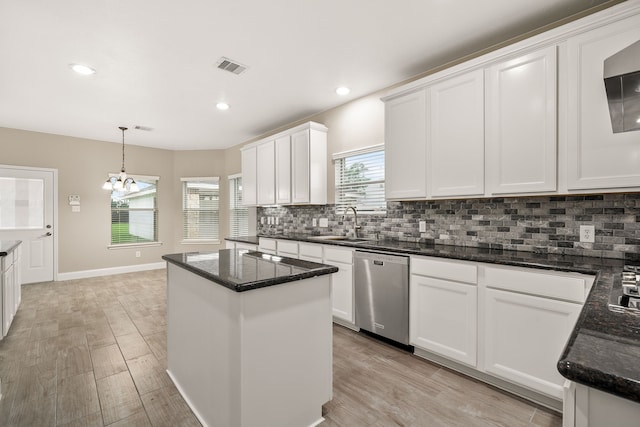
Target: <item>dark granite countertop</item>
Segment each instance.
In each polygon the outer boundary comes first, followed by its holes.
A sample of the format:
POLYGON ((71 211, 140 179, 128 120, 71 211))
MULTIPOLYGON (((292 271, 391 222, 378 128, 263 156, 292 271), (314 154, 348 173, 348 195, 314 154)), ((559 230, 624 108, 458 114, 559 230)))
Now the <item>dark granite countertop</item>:
MULTIPOLYGON (((377 250, 505 265, 589 274, 596 276, 593 286, 558 363, 558 371, 570 380, 640 403, 640 344, 640 315, 632 312, 617 312, 609 309, 609 296, 614 287, 621 288, 621 274, 625 260, 560 255, 465 247, 396 241, 319 241, 308 235, 267 235, 263 237, 354 247, 360 250, 377 250)), ((244 236, 241 241, 258 244, 258 236, 244 236)))
POLYGON ((14 250, 21 244, 21 240, 3 240, 5 241, 0 240, 0 257, 2 257, 6 256, 14 250))
POLYGON ((223 249, 217 252, 201 252, 170 254, 162 256, 163 259, 198 275, 237 292, 241 292, 286 283, 337 272, 337 267, 300 260, 255 252, 240 251, 223 249))

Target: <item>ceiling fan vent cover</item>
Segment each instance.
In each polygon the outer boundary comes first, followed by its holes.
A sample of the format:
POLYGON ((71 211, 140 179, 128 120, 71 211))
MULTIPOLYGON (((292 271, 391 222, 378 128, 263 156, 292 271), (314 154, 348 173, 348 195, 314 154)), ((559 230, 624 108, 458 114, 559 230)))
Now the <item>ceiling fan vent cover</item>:
POLYGON ((221 57, 217 64, 217 68, 238 75, 246 71, 248 67, 228 58, 221 57))

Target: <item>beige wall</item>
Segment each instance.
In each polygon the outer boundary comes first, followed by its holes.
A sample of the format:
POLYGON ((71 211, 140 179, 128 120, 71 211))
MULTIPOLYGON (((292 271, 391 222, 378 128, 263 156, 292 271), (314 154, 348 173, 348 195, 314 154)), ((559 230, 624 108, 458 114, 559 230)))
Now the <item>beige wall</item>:
POLYGON ((226 237, 228 228, 228 217, 226 207, 228 203, 227 169, 233 166, 231 173, 240 173, 239 158, 227 163, 225 150, 191 151, 173 151, 126 145, 126 171, 131 174, 159 176, 158 194, 159 212, 159 236, 162 246, 113 249, 106 248, 110 242, 110 192, 100 189, 109 173, 118 173, 121 163, 121 144, 4 128, 0 128, 0 164, 58 169, 58 227, 55 231, 58 239, 58 272, 63 273, 160 262, 163 254, 178 252, 218 249, 218 245, 181 245, 181 188, 180 177, 209 176, 219 176, 221 180, 221 238, 226 237), (73 194, 81 197, 81 212, 73 213, 68 203, 68 196, 73 194), (134 257, 136 250, 141 252, 141 258, 134 257))

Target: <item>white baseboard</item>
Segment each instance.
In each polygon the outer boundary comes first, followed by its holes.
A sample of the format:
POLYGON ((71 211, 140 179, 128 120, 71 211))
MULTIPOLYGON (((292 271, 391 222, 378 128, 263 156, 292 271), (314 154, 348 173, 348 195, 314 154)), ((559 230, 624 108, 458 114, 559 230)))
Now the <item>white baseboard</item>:
POLYGON ((153 270, 166 268, 166 262, 162 262, 152 263, 108 268, 61 273, 58 273, 56 281, 62 281, 96 277, 118 274, 153 270))

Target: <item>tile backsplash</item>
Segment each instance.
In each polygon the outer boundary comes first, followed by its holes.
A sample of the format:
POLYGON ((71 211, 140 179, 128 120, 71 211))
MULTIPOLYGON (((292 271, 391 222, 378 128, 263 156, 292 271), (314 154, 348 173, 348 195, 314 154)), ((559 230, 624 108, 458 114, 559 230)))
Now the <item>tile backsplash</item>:
MULTIPOLYGON (((611 194, 450 200, 387 202, 387 214, 358 214, 358 222, 361 226, 360 237, 413 241, 433 242, 440 244, 600 257, 619 258, 640 253, 640 193, 611 194), (595 243, 580 243, 580 225, 595 225, 595 243), (427 232, 419 232, 419 221, 426 221, 427 232)), ((302 233, 306 234, 345 235, 353 233, 353 213, 337 214, 334 205, 320 206, 287 206, 258 208, 257 215, 258 220, 257 229, 259 234, 302 233), (319 222, 319 218, 328 218, 328 227, 313 226, 313 218, 319 222), (269 217, 278 218, 278 224, 269 224, 269 217)))

